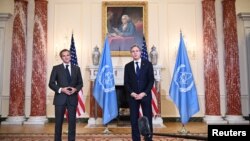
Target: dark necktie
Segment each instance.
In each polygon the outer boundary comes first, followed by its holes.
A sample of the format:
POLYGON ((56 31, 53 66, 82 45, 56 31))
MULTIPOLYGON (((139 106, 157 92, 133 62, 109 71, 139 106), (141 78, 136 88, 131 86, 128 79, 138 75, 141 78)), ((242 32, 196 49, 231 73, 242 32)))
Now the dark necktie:
POLYGON ((69 70, 68 66, 69 68, 69 65, 66 65, 66 72, 68 83, 72 82, 71 81, 71 78, 69 70))
POLYGON ((136 62, 136 74, 138 80, 139 78, 139 74, 140 70, 138 62, 136 62))

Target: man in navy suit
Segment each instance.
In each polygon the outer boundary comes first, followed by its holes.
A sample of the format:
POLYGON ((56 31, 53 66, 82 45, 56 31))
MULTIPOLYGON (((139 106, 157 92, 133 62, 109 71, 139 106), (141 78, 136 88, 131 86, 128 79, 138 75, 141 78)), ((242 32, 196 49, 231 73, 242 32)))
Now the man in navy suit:
POLYGON ((61 141, 62 131, 62 126, 64 118, 64 114, 67 107, 68 115, 68 141, 75 141, 76 127, 76 110, 78 102, 78 97, 77 93, 82 89, 83 85, 83 83, 80 68, 70 63, 71 58, 70 54, 70 50, 64 49, 60 52, 60 56, 63 62, 63 63, 53 67, 50 78, 49 85, 49 86, 55 93, 53 104, 55 105, 55 135, 54 140, 57 141, 61 141))
MULTIPOLYGON (((151 131, 153 132, 152 123, 152 109, 151 102, 152 98, 151 91, 152 88, 154 83, 154 79, 153 68, 152 63, 147 60, 145 60, 141 59, 141 48, 137 45, 133 45, 130 50, 131 55, 133 59, 133 61, 129 62, 125 67, 124 84, 126 88, 130 98, 129 97, 130 117, 132 129, 132 137, 133 141, 140 141, 140 135, 138 126, 139 110, 140 105, 141 105, 143 113, 143 115, 147 117, 148 118, 151 131)), ((152 139, 152 135, 150 139, 151 141, 152 139)))

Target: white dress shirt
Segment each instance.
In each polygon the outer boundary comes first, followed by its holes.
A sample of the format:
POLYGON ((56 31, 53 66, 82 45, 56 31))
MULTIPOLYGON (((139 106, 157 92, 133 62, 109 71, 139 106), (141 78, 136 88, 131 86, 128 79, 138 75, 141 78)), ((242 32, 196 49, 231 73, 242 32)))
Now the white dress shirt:
POLYGON ((138 62, 138 65, 140 69, 141 67, 141 58, 137 60, 134 60, 134 65, 135 71, 136 73, 136 66, 137 68, 136 62, 138 62))
MULTIPOLYGON (((69 63, 70 64, 63 63, 64 67, 64 69, 66 69, 66 65, 70 65, 68 67, 68 69, 71 76, 71 64, 69 63)), ((63 88, 59 88, 58 93, 61 93, 61 89, 63 88)))
POLYGON ((66 69, 66 65, 70 65, 68 67, 68 69, 70 73, 71 76, 71 64, 70 63, 68 64, 63 63, 64 67, 64 69, 66 69))

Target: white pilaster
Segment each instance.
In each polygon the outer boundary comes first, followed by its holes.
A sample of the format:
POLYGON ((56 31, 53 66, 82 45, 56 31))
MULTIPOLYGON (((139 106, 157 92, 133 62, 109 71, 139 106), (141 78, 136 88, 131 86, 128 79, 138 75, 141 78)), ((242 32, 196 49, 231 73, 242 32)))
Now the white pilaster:
POLYGON ((0 69, 0 88, 0 115, 4 116, 3 115, 3 111, 1 111, 5 108, 9 108, 7 106, 3 107, 3 99, 5 86, 3 86, 7 83, 4 76, 6 76, 5 72, 10 72, 8 71, 10 70, 6 71, 6 69, 7 67, 4 65, 6 61, 5 55, 8 54, 6 49, 10 47, 6 45, 8 44, 6 43, 8 38, 8 33, 10 33, 6 31, 8 31, 8 27, 10 22, 9 19, 10 19, 12 15, 9 13, 0 13, 0 69))
POLYGON ((245 95, 245 99, 241 99, 242 103, 242 112, 243 116, 246 116, 247 113, 249 117, 250 115, 250 86, 249 88, 250 80, 250 55, 249 57, 250 49, 250 12, 242 12, 244 13, 239 13, 238 16, 241 20, 239 23, 241 23, 242 21, 242 24, 239 24, 240 26, 239 31, 238 29, 239 40, 239 44, 240 48, 238 49, 243 53, 241 54, 240 55, 240 59, 242 68, 240 68, 241 72, 240 71, 241 77, 241 88, 246 88, 242 90, 241 91, 241 95, 245 95), (242 30, 240 30, 241 29, 242 27, 242 30))

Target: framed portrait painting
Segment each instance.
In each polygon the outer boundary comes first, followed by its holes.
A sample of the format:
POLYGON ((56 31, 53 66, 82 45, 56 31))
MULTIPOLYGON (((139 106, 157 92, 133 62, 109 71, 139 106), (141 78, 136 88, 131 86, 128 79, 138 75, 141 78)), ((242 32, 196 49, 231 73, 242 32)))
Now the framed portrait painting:
POLYGON ((104 41, 106 36, 108 36, 112 56, 130 56, 130 47, 135 44, 139 45, 141 48, 143 44, 143 36, 144 36, 146 40, 148 36, 147 31, 147 13, 148 5, 146 1, 121 1, 123 2, 117 1, 103 1, 102 4, 102 41, 104 41))

